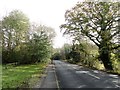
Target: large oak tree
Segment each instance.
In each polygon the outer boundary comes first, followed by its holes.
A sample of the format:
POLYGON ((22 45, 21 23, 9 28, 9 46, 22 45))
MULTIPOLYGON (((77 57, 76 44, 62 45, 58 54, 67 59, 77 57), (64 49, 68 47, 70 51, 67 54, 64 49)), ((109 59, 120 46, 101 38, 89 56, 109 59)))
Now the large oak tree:
POLYGON ((66 11, 65 16, 66 23, 61 25, 60 27, 65 29, 64 35, 65 34, 69 34, 73 36, 78 37, 81 35, 82 35, 86 36, 98 46, 99 50, 99 60, 101 60, 102 61, 104 65, 107 70, 111 70, 113 69, 111 59, 111 51, 120 47, 120 44, 117 44, 116 41, 117 41, 116 38, 120 32, 120 26, 118 22, 120 22, 120 7, 119 2, 79 2, 71 9, 66 11))

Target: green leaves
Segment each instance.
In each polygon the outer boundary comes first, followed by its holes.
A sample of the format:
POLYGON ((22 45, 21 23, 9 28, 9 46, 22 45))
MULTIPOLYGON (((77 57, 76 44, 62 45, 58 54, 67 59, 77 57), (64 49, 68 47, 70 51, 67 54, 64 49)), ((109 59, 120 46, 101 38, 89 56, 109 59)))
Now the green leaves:
POLYGON ((112 2, 87 2, 81 3, 82 2, 78 3, 77 2, 76 6, 71 9, 72 10, 67 10, 65 14, 66 24, 62 24, 61 27, 61 29, 64 28, 66 33, 63 34, 69 34, 74 37, 77 34, 74 34, 78 32, 75 31, 77 30, 82 33, 86 35, 87 37, 91 39, 91 35, 94 39, 95 38, 94 40, 91 40, 99 47, 98 45, 101 44, 95 41, 98 41, 98 40, 95 39, 98 39, 97 36, 99 36, 99 40, 100 41, 102 41, 102 39, 105 39, 111 37, 113 33, 118 32, 116 33, 120 32, 120 30, 119 32, 117 28, 118 26, 118 21, 114 19, 119 17, 118 12, 116 12, 117 8, 115 8, 119 2, 116 3, 112 2), (115 29, 116 27, 116 31, 113 31, 113 29, 115 29), (107 34, 100 34, 103 33, 102 32, 107 34), (71 33, 72 31, 73 33, 71 33), (115 16, 117 17, 114 17, 115 16))
POLYGON ((6 28, 9 27, 9 29, 13 29, 17 31, 21 30, 25 30, 29 28, 29 20, 26 16, 26 15, 21 12, 22 11, 15 10, 11 12, 10 13, 10 14, 4 18, 2 23, 4 28, 5 25, 6 28))
MULTIPOLYGON (((78 37, 78 39, 81 35, 81 38, 84 38, 83 34, 84 35, 88 37, 88 38, 100 48, 106 48, 109 50, 106 50, 108 56, 110 52, 108 51, 112 51, 112 48, 110 48, 115 41, 116 41, 115 36, 116 38, 120 31, 118 28, 119 27, 118 23, 119 13, 118 4, 120 4, 119 2, 82 2, 84 3, 79 2, 71 9, 66 11, 65 16, 66 23, 61 25, 61 27, 65 29, 65 33, 63 34, 67 34, 71 36, 76 40, 77 39, 73 37, 78 37)), ((109 56, 108 57, 103 54, 102 53, 103 57, 101 55, 101 60, 104 61, 102 62, 106 61, 108 62, 110 61, 109 56), (107 60, 103 59, 106 58, 107 60)), ((107 69, 107 65, 106 62, 104 63, 107 69)), ((101 53, 104 52, 103 50, 99 52, 101 53)), ((112 68, 108 66, 110 69, 112 68)))
POLYGON ((53 28, 42 25, 30 25, 30 23, 28 17, 22 12, 18 10, 15 10, 11 12, 10 11, 9 15, 4 17, 2 21, 2 25, 0 25, 1 29, 3 42, 2 43, 3 50, 2 51, 3 59, 3 63, 11 63, 24 64, 28 64, 32 63, 39 62, 46 59, 46 58, 50 58, 52 45, 52 42, 55 35, 54 29, 53 28))

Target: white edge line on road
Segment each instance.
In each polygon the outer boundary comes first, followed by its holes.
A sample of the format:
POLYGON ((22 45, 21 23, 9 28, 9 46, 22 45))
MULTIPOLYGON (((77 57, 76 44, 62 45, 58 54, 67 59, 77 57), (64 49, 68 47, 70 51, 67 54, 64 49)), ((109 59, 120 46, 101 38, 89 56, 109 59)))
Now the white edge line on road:
POLYGON ((97 79, 101 79, 100 78, 92 74, 89 73, 87 74, 97 79))
POLYGON ((58 80, 55 69, 54 69, 56 82, 58 89, 59 90, 60 87, 59 86, 58 80))

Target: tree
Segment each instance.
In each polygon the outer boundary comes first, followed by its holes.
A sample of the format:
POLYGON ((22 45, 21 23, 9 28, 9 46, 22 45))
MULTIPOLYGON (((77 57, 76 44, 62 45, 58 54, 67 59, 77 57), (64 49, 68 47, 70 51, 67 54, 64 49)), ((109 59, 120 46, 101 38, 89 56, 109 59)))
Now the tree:
MULTIPOLYGON (((44 61, 48 60, 45 58, 50 58, 52 50, 52 42, 55 35, 54 29, 53 28, 42 25, 31 25, 28 18, 27 17, 24 13, 18 10, 15 10, 11 12, 10 11, 9 15, 4 17, 0 23, 0 30, 2 37, 2 56, 3 62, 1 63, 9 63, 24 64, 28 64, 40 62, 44 60, 44 61), (2 25, 1 23, 2 21, 2 25)), ((0 41, 1 43, 1 39, 0 41)))
POLYGON ((70 54, 72 50, 72 45, 67 43, 65 43, 63 47, 65 54, 65 59, 67 60, 71 59, 71 55, 70 54))
POLYGON ((10 12, 8 16, 5 16, 2 20, 2 25, 1 29, 2 35, 2 43, 3 51, 2 49, 3 53, 3 62, 6 61, 10 60, 9 61, 11 62, 10 57, 12 60, 13 56, 14 56, 13 52, 14 54, 14 50, 17 45, 18 47, 20 43, 21 44, 23 42, 25 42, 26 36, 26 34, 29 28, 29 20, 26 15, 22 12, 18 10, 13 10, 15 11, 10 12), (12 57, 12 53, 13 54, 13 55, 12 57))
MULTIPOLYGON (((51 57, 52 50, 52 48, 51 44, 52 46, 52 41, 53 37, 51 37, 51 34, 54 34, 46 31, 49 31, 49 29, 51 30, 51 28, 49 28, 48 27, 43 25, 44 26, 40 25, 37 25, 33 24, 30 29, 29 34, 28 40, 26 42, 24 46, 23 45, 21 49, 23 50, 23 49, 27 51, 22 51, 22 55, 23 59, 18 62, 21 64, 35 63, 44 61, 48 60, 46 59, 51 57)), ((52 29, 53 31, 54 33, 54 29, 52 29)))
POLYGON ((70 35, 79 37, 81 35, 86 36, 93 42, 98 46, 99 50, 99 60, 101 60, 102 61, 104 65, 107 70, 113 70, 112 63, 110 59, 111 59, 111 51, 120 47, 120 45, 115 43, 115 38, 120 31, 120 24, 119 26, 118 21, 120 21, 120 10, 118 5, 120 4, 119 2, 78 2, 75 7, 74 6, 71 10, 67 10, 65 14, 65 16, 66 24, 63 24, 59 27, 64 28, 65 28, 65 30, 64 34, 72 34, 70 35))
POLYGON ((17 45, 21 42, 25 40, 26 37, 25 36, 27 32, 29 29, 29 20, 26 15, 22 12, 18 10, 13 10, 15 11, 10 12, 8 16, 4 17, 2 21, 2 29, 4 34, 3 35, 7 37, 8 37, 8 46, 10 49, 11 45, 10 43, 17 45), (14 40, 11 39, 15 38, 14 39, 14 40), (6 33, 8 34, 5 34, 6 33))

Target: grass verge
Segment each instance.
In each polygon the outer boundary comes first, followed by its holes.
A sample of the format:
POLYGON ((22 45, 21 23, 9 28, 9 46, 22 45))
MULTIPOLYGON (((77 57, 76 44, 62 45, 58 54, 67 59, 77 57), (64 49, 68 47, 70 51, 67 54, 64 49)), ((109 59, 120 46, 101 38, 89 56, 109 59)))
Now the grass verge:
POLYGON ((33 86, 31 85, 34 85, 41 76, 43 74, 44 70, 48 63, 47 63, 41 62, 43 63, 40 63, 29 65, 14 66, 12 65, 3 65, 2 68, 2 72, 3 70, 2 75, 2 86, 3 90, 5 88, 28 88, 33 86))
POLYGON ((0 63, 0 90, 2 89, 2 65, 0 63))

